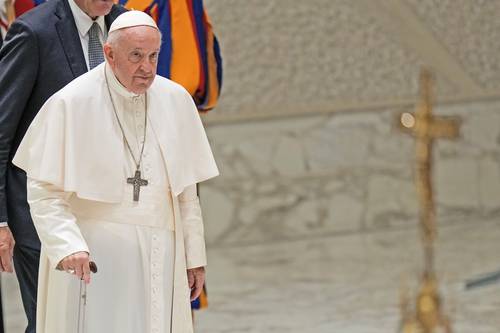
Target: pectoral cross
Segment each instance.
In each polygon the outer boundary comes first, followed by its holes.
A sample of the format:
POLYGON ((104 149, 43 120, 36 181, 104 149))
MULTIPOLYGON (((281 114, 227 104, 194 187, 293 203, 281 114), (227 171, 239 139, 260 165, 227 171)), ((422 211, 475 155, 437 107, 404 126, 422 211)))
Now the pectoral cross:
POLYGON ((141 174, 140 170, 136 170, 135 175, 134 177, 128 178, 127 177, 127 182, 128 184, 132 184, 134 188, 133 191, 133 201, 139 201, 140 191, 140 187, 142 186, 146 186, 148 185, 148 181, 144 179, 141 179, 141 174))
POLYGON ((439 329, 447 333, 452 333, 450 320, 443 313, 441 305, 442 300, 439 294, 437 280, 434 269, 434 243, 437 232, 435 217, 435 206, 432 185, 432 154, 434 141, 439 138, 458 138, 460 121, 456 118, 435 117, 432 113, 432 85, 433 79, 430 71, 423 68, 420 79, 421 99, 417 106, 415 114, 403 113, 400 117, 400 125, 402 129, 416 137, 416 181, 417 193, 420 204, 420 223, 422 239, 424 250, 425 269, 422 275, 421 285, 416 304, 416 313, 408 310, 407 301, 403 308, 402 332, 414 333, 419 332, 432 333, 439 329))

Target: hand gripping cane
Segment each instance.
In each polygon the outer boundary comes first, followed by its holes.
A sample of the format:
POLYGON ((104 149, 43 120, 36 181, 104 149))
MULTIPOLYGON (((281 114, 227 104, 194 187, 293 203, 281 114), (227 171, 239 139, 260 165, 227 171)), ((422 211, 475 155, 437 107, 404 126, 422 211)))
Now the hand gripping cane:
MULTIPOLYGON (((78 324, 77 333, 85 333, 85 309, 87 301, 87 285, 81 278, 80 283, 79 299, 78 314, 78 324)), ((97 273, 97 266, 94 261, 90 261, 89 264, 90 271, 93 273, 97 273)), ((62 267, 57 267, 58 270, 62 270, 62 267)))

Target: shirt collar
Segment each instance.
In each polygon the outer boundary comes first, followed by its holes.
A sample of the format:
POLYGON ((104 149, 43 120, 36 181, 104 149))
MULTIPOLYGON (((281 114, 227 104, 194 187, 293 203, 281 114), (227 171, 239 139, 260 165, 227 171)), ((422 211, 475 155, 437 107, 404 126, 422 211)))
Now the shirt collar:
POLYGON ((68 0, 69 4, 80 36, 80 38, 84 38, 87 33, 94 22, 97 22, 101 30, 103 36, 105 36, 106 28, 105 23, 104 16, 98 16, 95 21, 90 18, 75 2, 74 0, 68 0))
POLYGON ((113 72, 108 64, 106 62, 105 67, 106 75, 108 84, 109 84, 111 90, 115 92, 121 96, 125 98, 129 98, 134 99, 141 98, 144 96, 129 91, 120 83, 113 72))

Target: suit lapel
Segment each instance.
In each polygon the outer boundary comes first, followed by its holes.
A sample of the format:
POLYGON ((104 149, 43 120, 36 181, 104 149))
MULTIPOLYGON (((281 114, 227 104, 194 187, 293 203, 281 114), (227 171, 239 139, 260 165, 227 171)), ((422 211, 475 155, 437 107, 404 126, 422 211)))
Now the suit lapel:
POLYGON ((55 13, 59 20, 55 25, 57 31, 65 54, 73 74, 75 78, 87 72, 87 68, 79 35, 72 13, 67 0, 60 0, 55 13))

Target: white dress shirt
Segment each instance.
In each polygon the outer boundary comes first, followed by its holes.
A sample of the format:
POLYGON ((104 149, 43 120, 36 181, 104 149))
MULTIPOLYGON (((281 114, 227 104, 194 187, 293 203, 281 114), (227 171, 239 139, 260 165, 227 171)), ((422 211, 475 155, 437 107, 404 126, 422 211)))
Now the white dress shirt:
POLYGON ((87 65, 87 69, 89 69, 89 61, 88 48, 89 36, 88 32, 94 22, 97 22, 100 28, 99 34, 99 38, 102 45, 107 38, 107 30, 104 18, 104 16, 100 16, 94 21, 76 4, 74 0, 68 0, 75 21, 81 43, 85 59, 87 65))

